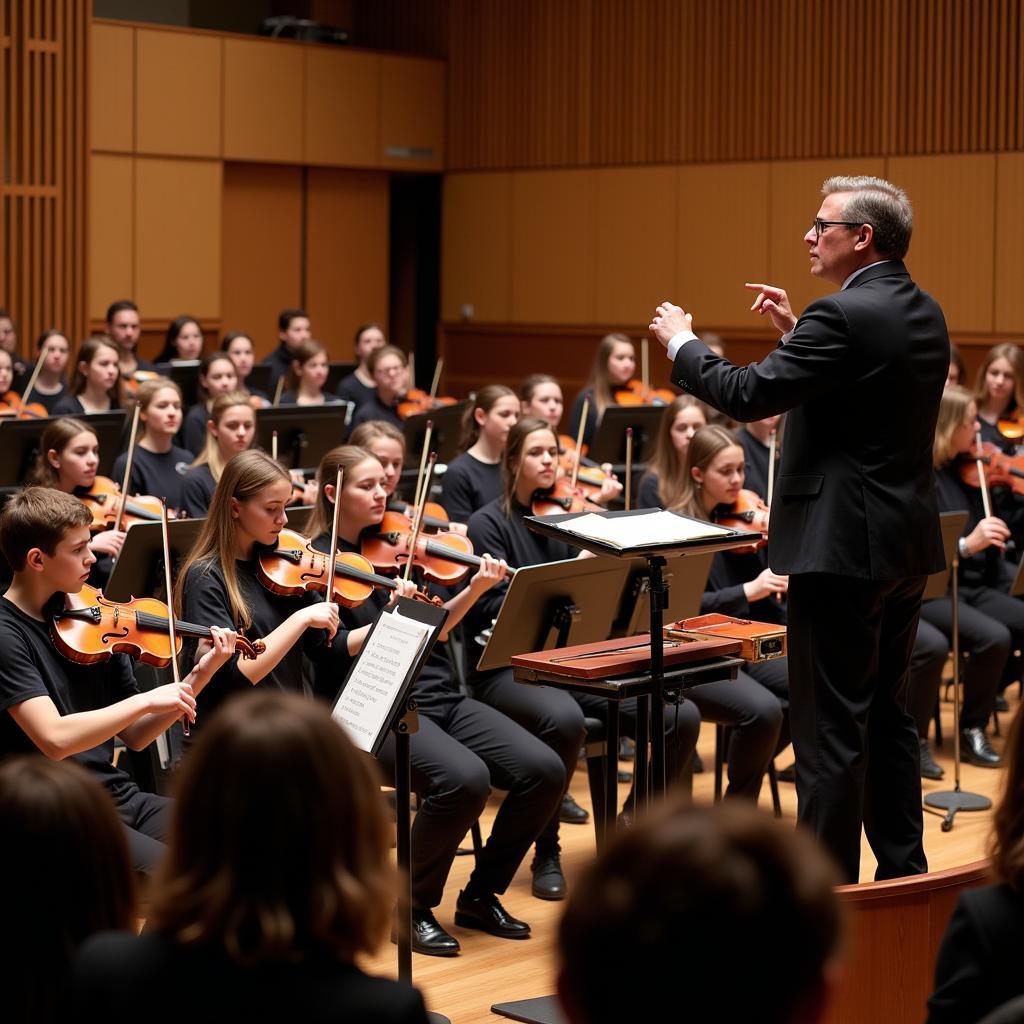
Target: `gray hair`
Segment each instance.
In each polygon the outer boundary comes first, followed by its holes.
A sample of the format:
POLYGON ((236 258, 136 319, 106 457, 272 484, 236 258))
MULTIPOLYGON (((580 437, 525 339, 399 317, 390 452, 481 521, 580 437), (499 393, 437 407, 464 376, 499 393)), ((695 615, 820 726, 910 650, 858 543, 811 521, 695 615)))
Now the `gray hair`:
POLYGON ((874 245, 879 255, 891 259, 903 259, 908 251, 913 227, 913 216, 910 202, 904 190, 881 178, 863 176, 832 176, 824 181, 821 190, 823 196, 839 193, 851 193, 842 212, 842 219, 872 225, 874 245))

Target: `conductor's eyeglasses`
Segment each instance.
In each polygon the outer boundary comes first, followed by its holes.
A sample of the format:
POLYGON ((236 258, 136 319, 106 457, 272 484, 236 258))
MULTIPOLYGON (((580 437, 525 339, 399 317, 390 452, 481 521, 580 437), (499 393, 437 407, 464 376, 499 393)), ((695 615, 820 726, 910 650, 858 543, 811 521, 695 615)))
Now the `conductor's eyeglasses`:
POLYGON ((819 240, 821 235, 825 229, 831 226, 843 226, 858 227, 862 226, 864 222, 837 221, 830 221, 819 218, 815 218, 813 226, 816 241, 819 240))

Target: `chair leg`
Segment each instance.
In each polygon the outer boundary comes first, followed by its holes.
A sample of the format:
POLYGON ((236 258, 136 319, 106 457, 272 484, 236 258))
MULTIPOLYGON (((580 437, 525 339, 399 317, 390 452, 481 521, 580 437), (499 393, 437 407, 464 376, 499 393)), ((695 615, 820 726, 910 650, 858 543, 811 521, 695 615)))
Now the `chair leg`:
POLYGON ((714 801, 719 802, 722 798, 722 790, 723 770, 725 757, 726 729, 722 724, 716 724, 715 770, 714 791, 714 801))
POLYGON ((482 853, 483 843, 479 820, 475 820, 471 828, 471 834, 474 859, 478 861, 482 853))
POLYGON ((773 759, 769 761, 767 772, 770 788, 775 818, 781 818, 782 814, 776 767, 773 759))
POLYGON ((935 743, 937 747, 943 746, 943 736, 941 718, 940 703, 938 697, 936 699, 933 716, 934 722, 935 743))

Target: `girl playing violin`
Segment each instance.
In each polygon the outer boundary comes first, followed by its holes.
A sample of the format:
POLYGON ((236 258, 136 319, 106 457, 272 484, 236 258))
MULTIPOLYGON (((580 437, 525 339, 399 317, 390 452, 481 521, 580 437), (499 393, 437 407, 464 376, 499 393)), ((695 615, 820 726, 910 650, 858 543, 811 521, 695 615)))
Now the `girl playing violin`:
POLYGON ((118 391, 120 349, 106 337, 92 337, 83 342, 78 351, 78 358, 69 390, 55 405, 52 411, 53 415, 63 415, 78 416, 86 413, 105 412, 121 407, 118 391))
POLYGON ((207 425, 215 396, 238 390, 238 374, 234 361, 227 353, 213 352, 203 358, 198 371, 199 399, 185 414, 180 433, 180 444, 191 453, 193 459, 201 453, 205 445, 207 430, 207 425))
POLYGON ((220 350, 230 356, 235 366, 238 384, 236 388, 251 397, 254 409, 270 406, 269 398, 264 392, 250 387, 247 382, 255 362, 253 343, 249 335, 243 332, 235 331, 225 335, 220 346, 220 350))
POLYGON ((373 378, 375 386, 374 392, 353 415, 351 423, 353 428, 368 420, 385 420, 401 428, 402 421, 397 411, 397 405, 408 389, 408 358, 403 350, 393 345, 387 344, 373 350, 367 358, 367 368, 373 378))
POLYGON ((206 516, 216 488, 227 462, 235 455, 250 448, 255 434, 255 414, 247 395, 239 391, 231 391, 214 397, 207 427, 207 436, 203 451, 186 471, 182 484, 181 506, 190 518, 201 518, 206 516))
POLYGON ((641 479, 638 494, 637 508, 676 508, 688 486, 686 482, 686 455, 691 439, 698 429, 707 425, 707 412, 704 404, 690 394, 682 394, 666 407, 660 423, 655 452, 648 470, 641 479))
MULTIPOLYGON (((1015 440, 1003 432, 1008 424, 1016 424, 1024 410, 1024 359, 1017 344, 1008 342, 999 344, 990 349, 978 370, 975 386, 975 398, 983 440, 993 442, 1009 453, 1013 452, 1015 440)), ((1015 431, 1014 438, 1019 438, 1021 433, 1015 431)))
POLYGON ((507 436, 520 415, 520 402, 514 392, 504 385, 492 384, 480 388, 465 415, 461 445, 462 453, 450 462, 442 479, 441 503, 454 521, 466 523, 473 512, 498 496, 502 490, 500 464, 507 436))
POLYGON ((584 400, 590 398, 587 420, 583 435, 583 443, 588 446, 592 443, 597 427, 606 408, 615 403, 614 393, 616 389, 625 387, 633 377, 636 369, 636 357, 633 343, 626 335, 616 333, 605 336, 598 347, 590 375, 584 388, 575 399, 570 420, 570 436, 577 438, 582 415, 584 400))
MULTIPOLYGON (((66 381, 65 377, 70 349, 68 338, 60 330, 50 329, 42 333, 35 342, 36 361, 43 360, 30 394, 23 396, 28 402, 41 404, 51 414, 59 401, 66 392, 66 381)), ((29 381, 26 376, 25 385, 29 381)))
POLYGON ((329 370, 329 363, 326 350, 320 342, 310 338, 301 344, 295 351, 285 385, 286 389, 281 395, 280 404, 317 405, 340 403, 341 399, 335 395, 326 393, 324 389, 329 370))
POLYGON ((191 361, 201 359, 204 341, 201 326, 195 318, 187 315, 181 315, 171 322, 167 329, 163 348, 155 361, 158 364, 170 363, 178 361, 191 361))
MULTIPOLYGON (((182 423, 181 392, 176 383, 166 378, 159 377, 145 381, 138 386, 136 400, 140 410, 140 434, 133 457, 127 492, 131 495, 151 495, 166 499, 168 507, 176 510, 181 507, 184 475, 193 457, 189 452, 173 443, 182 423)), ((115 460, 112 470, 113 479, 123 481, 128 452, 122 452, 115 460)))
POLYGON ((354 348, 357 364, 354 370, 340 381, 337 390, 338 396, 343 400, 352 403, 355 413, 372 398, 377 384, 368 364, 370 355, 387 343, 382 329, 376 323, 368 323, 357 328, 354 341, 354 348))

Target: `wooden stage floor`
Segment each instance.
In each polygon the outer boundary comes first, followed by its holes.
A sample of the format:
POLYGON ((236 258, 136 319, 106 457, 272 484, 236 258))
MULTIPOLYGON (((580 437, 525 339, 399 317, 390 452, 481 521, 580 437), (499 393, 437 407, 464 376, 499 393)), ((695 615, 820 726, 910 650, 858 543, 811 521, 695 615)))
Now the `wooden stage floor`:
MULTIPOLYGON (((429 1008, 447 1016, 455 1024, 479 1024, 500 1020, 489 1009, 492 1003, 554 993, 554 941, 562 904, 532 898, 528 857, 502 901, 510 912, 532 924, 533 937, 524 941, 509 941, 454 926, 454 903, 472 867, 472 855, 457 857, 437 918, 463 944, 461 956, 445 959, 413 955, 414 982, 424 994, 429 1008)), ((951 833, 941 833, 939 816, 925 813, 926 849, 932 871, 966 864, 984 857, 991 812, 958 815, 951 833)), ((571 891, 574 878, 594 854, 594 838, 591 824, 562 826, 563 867, 571 891)), ((694 778, 694 800, 710 802, 713 796, 714 726, 703 725, 698 748, 707 770, 694 778)), ((935 751, 938 762, 946 769, 946 778, 940 782, 923 781, 924 793, 952 788, 952 705, 943 701, 942 707, 945 747, 935 751)), ((998 798, 1003 771, 963 766, 962 789, 998 798)), ((396 975, 395 947, 389 943, 363 965, 374 974, 396 975)), ((783 817, 795 822, 796 802, 794 786, 780 783, 783 817)), ((585 769, 575 773, 571 792, 579 803, 589 809, 585 769)), ((865 841, 861 880, 872 880, 875 864, 865 841)), ((501 794, 492 797, 481 824, 485 838, 501 794)), ((1016 686, 1010 699, 1011 713, 1000 715, 1004 733, 1017 706, 1016 686)), ((770 793, 766 782, 761 795, 760 807, 770 809, 770 793)), ((790 749, 776 759, 780 769, 792 761, 790 749)), ((1004 739, 992 736, 992 744, 1001 752, 1004 739)), ((626 786, 620 786, 620 798, 625 798, 626 786)))

